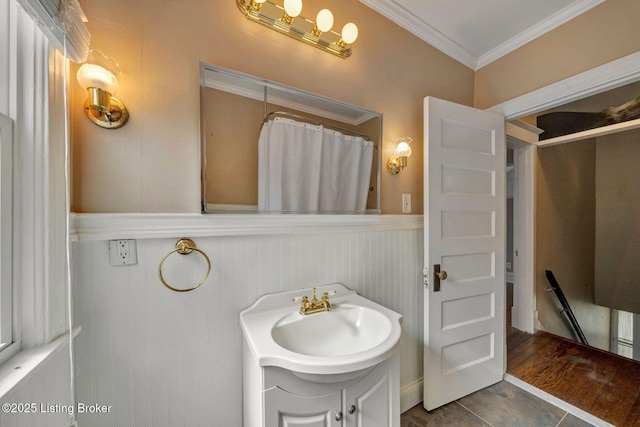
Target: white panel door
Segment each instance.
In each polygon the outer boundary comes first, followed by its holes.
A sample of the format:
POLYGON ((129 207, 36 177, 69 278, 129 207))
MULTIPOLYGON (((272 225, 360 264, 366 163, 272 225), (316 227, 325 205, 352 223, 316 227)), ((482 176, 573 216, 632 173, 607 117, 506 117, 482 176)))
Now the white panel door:
POLYGON ((506 160, 504 118, 500 115, 429 97, 425 98, 425 171, 424 175, 425 225, 425 295, 424 406, 428 411, 502 380, 504 372, 505 334, 505 212, 506 208, 505 179, 506 160), (448 277, 438 277, 438 269, 448 277))

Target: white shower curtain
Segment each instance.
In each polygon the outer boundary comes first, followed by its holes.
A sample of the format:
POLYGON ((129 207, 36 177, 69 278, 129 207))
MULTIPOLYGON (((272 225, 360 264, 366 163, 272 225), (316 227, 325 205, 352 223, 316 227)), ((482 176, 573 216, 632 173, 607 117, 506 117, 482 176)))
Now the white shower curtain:
POLYGON ((345 136, 341 133, 318 126, 278 117, 264 124, 259 138, 259 173, 258 210, 262 212, 365 212, 373 157, 373 142, 367 141, 360 137, 345 136))

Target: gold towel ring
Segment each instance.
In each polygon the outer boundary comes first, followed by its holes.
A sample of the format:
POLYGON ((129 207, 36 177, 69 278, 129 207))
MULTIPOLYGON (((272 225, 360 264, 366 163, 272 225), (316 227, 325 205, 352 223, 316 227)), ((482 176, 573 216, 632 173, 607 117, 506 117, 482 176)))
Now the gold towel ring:
POLYGON ((197 248, 193 240, 186 238, 182 238, 175 244, 175 249, 166 254, 162 259, 159 266, 159 276, 162 283, 168 288, 177 292, 186 292, 195 290, 203 284, 207 279, 211 271, 211 262, 207 255, 201 250, 197 248), (208 270, 203 280, 198 283, 194 286, 190 288, 183 288, 185 289, 176 288, 167 283, 164 278, 162 272, 162 268, 165 261, 169 256, 175 252, 182 255, 188 255, 194 251, 199 252, 205 259, 208 265, 208 270))

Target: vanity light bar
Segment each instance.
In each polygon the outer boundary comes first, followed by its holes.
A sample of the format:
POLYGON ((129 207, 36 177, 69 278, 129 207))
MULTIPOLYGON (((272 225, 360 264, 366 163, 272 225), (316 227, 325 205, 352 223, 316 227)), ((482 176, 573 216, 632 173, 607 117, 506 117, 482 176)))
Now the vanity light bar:
POLYGON ((271 28, 277 31, 293 38, 345 59, 351 55, 351 45, 344 42, 340 34, 332 30, 318 33, 314 22, 300 15, 292 18, 290 24, 281 18, 286 15, 283 7, 268 1, 259 4, 259 8, 252 0, 236 0, 237 5, 241 12, 249 19, 271 28))

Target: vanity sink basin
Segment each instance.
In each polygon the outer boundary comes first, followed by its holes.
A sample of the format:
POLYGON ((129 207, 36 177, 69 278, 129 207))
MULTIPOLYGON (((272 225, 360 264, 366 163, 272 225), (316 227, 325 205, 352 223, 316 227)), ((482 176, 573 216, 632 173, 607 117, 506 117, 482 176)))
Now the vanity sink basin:
POLYGON ((275 342, 289 351, 303 355, 328 357, 333 356, 342 356, 368 350, 382 343, 390 334, 392 327, 392 321, 386 316, 371 308, 345 303, 337 306, 330 311, 322 312, 304 316, 296 312, 287 315, 278 321, 272 329, 272 336, 275 342))
POLYGON ((305 374, 341 374, 358 371, 371 367, 387 359, 398 349, 401 333, 401 315, 359 295, 340 284, 317 286, 317 294, 330 293, 331 310, 305 315, 299 314, 300 300, 303 295, 311 297, 312 288, 263 296, 240 314, 240 321, 248 352, 259 366, 274 366, 305 374))

